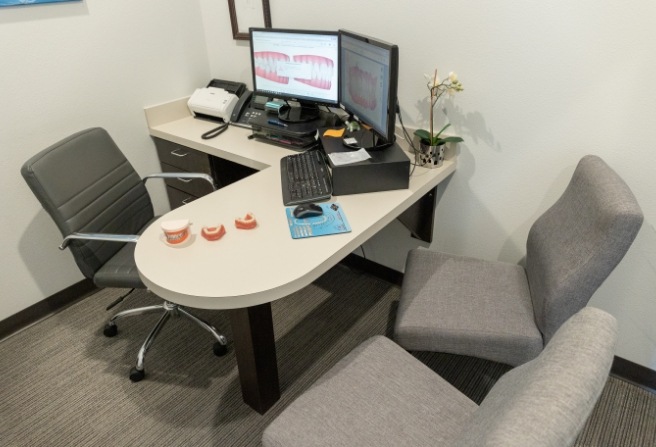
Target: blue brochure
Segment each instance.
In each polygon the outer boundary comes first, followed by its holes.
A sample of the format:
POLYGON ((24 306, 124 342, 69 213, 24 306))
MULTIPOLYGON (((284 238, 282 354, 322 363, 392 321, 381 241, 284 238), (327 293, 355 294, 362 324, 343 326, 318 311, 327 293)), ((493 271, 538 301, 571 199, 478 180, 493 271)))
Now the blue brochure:
POLYGON ((289 226, 292 238, 296 239, 341 233, 350 232, 351 228, 348 222, 341 206, 337 203, 324 203, 318 205, 322 208, 323 214, 319 216, 309 217, 300 219, 293 216, 294 207, 287 207, 286 212, 289 226))

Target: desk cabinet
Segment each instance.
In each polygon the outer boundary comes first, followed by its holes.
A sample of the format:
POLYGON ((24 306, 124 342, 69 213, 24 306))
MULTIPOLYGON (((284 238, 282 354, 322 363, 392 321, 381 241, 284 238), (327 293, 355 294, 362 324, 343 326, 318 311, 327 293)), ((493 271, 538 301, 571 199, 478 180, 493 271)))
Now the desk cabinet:
MULTIPOLYGON (((210 155, 170 141, 153 137, 161 167, 163 172, 200 172, 212 176, 216 184, 220 188, 244 178, 257 171, 229 161, 217 158, 210 155)), ((212 188, 207 181, 200 179, 189 179, 176 178, 165 180, 171 209, 174 209, 212 192, 212 188)))

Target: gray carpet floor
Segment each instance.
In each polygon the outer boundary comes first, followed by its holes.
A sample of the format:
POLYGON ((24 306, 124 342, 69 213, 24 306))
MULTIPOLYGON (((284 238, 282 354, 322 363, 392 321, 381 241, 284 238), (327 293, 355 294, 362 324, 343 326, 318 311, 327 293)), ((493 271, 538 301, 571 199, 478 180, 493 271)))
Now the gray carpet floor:
MULTIPOLYGON (((219 359, 212 354, 212 338, 205 332, 183 319, 171 319, 146 357, 146 379, 138 383, 129 382, 128 374, 140 345, 158 317, 154 315, 121 320, 117 337, 105 338, 101 331, 110 314, 103 309, 125 291, 116 289, 101 290, 60 312, 0 342, 0 445, 5 446, 259 446, 262 431, 275 416, 331 366, 362 341, 375 334, 390 334, 400 288, 385 281, 338 265, 308 287, 272 304, 282 397, 263 417, 242 403, 234 351, 219 359)), ((656 446, 656 395, 615 378, 611 377, 595 410, 578 439, 576 446, 656 446)), ((508 367, 465 357, 423 353, 416 356, 478 403, 508 367)), ((157 297, 144 291, 138 291, 111 312, 159 302, 157 297)), ((198 310, 196 314, 206 319, 232 339, 225 312, 198 310)))

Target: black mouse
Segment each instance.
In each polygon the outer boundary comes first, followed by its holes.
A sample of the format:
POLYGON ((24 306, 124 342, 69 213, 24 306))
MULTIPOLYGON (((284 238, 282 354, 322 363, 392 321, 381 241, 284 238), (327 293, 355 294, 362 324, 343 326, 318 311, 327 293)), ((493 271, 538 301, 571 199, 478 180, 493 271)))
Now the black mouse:
POLYGON ((302 204, 297 206, 293 211, 293 216, 300 219, 312 217, 319 216, 323 214, 323 209, 319 205, 311 203, 306 204, 302 204))

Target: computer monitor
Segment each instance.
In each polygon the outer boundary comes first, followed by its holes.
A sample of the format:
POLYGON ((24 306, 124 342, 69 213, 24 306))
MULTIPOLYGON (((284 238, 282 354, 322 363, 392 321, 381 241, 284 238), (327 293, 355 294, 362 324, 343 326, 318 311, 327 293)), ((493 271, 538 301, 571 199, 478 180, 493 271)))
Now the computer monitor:
POLYGON ((339 30, 340 44, 340 76, 339 80, 340 92, 340 106, 358 122, 364 125, 365 130, 346 133, 344 145, 354 148, 381 149, 390 146, 395 140, 395 117, 397 106, 397 96, 399 53, 398 46, 387 43, 380 40, 345 30, 339 30))
POLYGON ((338 75, 338 59, 339 41, 337 32, 265 28, 251 28, 249 33, 250 37, 251 58, 253 77, 253 87, 256 94, 278 99, 298 102, 300 106, 292 107, 288 105, 282 106, 279 115, 280 120, 295 122, 311 121, 319 117, 319 105, 337 107, 339 103, 338 75))

